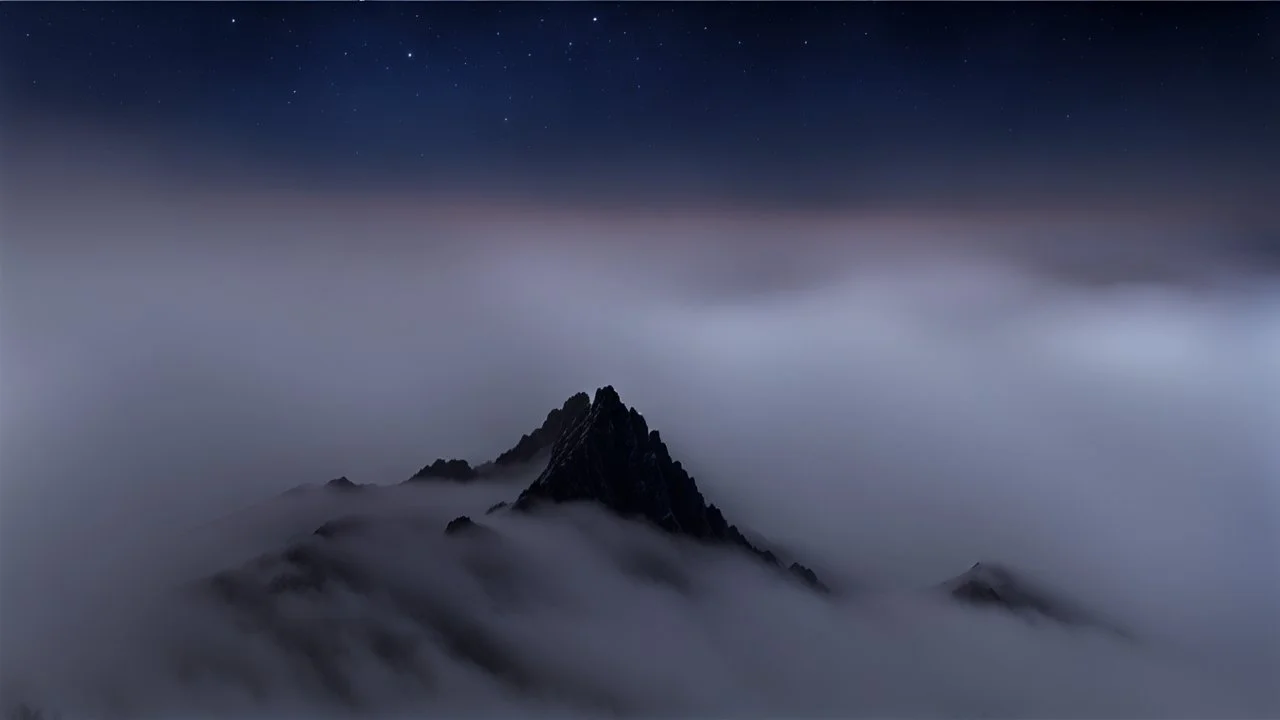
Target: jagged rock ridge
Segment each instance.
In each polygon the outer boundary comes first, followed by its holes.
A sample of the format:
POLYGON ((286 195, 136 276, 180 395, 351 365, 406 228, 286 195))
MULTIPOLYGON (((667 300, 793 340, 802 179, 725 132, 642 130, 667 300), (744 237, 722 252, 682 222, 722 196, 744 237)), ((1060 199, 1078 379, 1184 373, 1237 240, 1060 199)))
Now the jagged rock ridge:
POLYGON ((422 468, 409 479, 415 481, 433 479, 450 480, 458 482, 465 482, 475 479, 478 475, 477 471, 466 460, 438 458, 432 463, 422 468))
POLYGON ((408 481, 441 480, 467 482, 533 462, 549 451, 556 440, 573 420, 589 409, 591 401, 587 393, 578 393, 567 399, 560 408, 552 409, 539 427, 521 437, 513 447, 503 452, 493 461, 474 467, 464 460, 439 458, 415 473, 408 481))
MULTIPOLYGON (((727 522, 719 508, 706 502, 695 482, 678 461, 674 461, 657 431, 651 431, 640 412, 626 406, 611 385, 598 389, 589 408, 568 425, 554 444, 546 469, 515 501, 513 509, 526 510, 541 502, 596 501, 620 516, 645 520, 669 532, 708 542, 734 545, 747 550, 768 563, 783 567, 774 554, 751 544, 735 526, 727 522)), ((812 570, 794 562, 788 569, 795 576, 815 588, 827 589, 812 570)))
POLYGON ((550 449, 566 428, 582 414, 591 408, 591 398, 585 393, 577 393, 566 400, 560 408, 551 409, 541 426, 530 433, 522 436, 515 446, 499 455, 494 461, 494 465, 505 466, 530 462, 540 454, 550 449))

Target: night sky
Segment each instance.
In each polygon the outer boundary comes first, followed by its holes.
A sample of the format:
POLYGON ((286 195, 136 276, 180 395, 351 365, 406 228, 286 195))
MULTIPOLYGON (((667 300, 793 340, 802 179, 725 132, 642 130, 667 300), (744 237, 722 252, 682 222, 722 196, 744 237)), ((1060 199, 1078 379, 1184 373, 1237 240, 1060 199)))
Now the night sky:
POLYGON ((554 197, 559 204, 605 199, 621 202, 722 202, 790 206, 909 202, 1061 203, 1062 195, 1112 203, 1122 193, 1141 206, 1166 195, 1208 197, 1248 212, 1280 175, 1280 11, 1267 3, 1035 3, 787 3, 763 4, 409 3, 5 3, 0 9, 0 52, 8 145, 29 146, 32 135, 128 138, 201 182, 345 189, 365 187, 554 197))

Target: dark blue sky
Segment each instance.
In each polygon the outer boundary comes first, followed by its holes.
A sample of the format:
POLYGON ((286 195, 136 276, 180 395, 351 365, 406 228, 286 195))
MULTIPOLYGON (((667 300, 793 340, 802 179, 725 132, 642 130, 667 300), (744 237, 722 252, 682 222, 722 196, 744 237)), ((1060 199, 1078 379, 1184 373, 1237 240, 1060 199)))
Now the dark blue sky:
POLYGON ((1159 193, 1163 187, 1203 184, 1212 175, 1228 195, 1275 178, 1280 149, 1280 14, 1272 4, 914 3, 786 3, 762 4, 436 3, 6 3, 0 6, 0 64, 11 139, 30 132, 127 132, 204 164, 236 157, 229 182, 270 175, 330 186, 393 184, 427 188, 490 185, 566 194, 721 195, 798 203, 916 194, 938 198, 1044 190, 1159 193))

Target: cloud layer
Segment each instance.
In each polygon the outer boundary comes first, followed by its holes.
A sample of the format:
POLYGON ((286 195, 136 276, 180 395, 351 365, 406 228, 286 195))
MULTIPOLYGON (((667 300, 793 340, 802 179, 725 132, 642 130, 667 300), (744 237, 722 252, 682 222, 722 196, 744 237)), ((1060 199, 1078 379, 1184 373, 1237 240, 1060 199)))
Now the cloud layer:
POLYGON ((942 252, 940 240, 907 255, 825 253, 811 236, 807 247, 832 268, 764 291, 744 279, 757 264, 714 242, 714 224, 658 250, 523 224, 523 245, 508 231, 453 229, 457 241, 355 254, 331 235, 258 249, 244 242, 221 246, 160 217, 123 245, 97 255, 5 247, 3 667, 9 691, 82 709, 110 706, 155 713, 342 710, 288 648, 235 626, 233 612, 175 591, 182 583, 283 550, 326 520, 356 512, 419 518, 326 545, 388 586, 501 644, 503 660, 537 675, 522 685, 449 652, 447 638, 388 597, 331 592, 279 608, 299 630, 349 645, 342 670, 370 712, 779 715, 1268 716, 1280 708, 1267 682, 1280 666, 1280 493, 1275 485, 1280 295, 1270 280, 1238 277, 1201 286, 1079 284, 991 253, 942 252), (367 499, 269 498, 291 486, 345 474, 360 482, 395 483, 438 455, 484 460, 513 443, 570 393, 609 383, 641 410, 725 513, 863 593, 826 604, 733 556, 680 545, 584 509, 549 518, 487 517, 501 537, 494 543, 442 536, 447 519, 514 496, 514 487, 385 492, 367 499), (1136 629, 1138 645, 949 605, 917 592, 983 559, 1023 566, 1136 629), (193 693, 165 674, 175 646, 257 675, 262 699, 223 676, 193 693), (372 625, 411 642, 431 681, 424 686, 336 628, 372 625), (484 578, 511 572, 512 604, 484 578), (734 292, 705 293, 714 275, 734 292))

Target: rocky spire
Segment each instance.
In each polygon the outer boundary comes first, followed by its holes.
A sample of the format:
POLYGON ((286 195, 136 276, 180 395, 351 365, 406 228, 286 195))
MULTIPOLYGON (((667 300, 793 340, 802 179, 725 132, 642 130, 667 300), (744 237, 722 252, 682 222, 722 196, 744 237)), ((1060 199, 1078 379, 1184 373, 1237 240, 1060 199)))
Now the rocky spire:
MULTIPOLYGON (((628 408, 611 385, 598 389, 591 404, 566 427, 555 442, 546 469, 516 500, 514 508, 521 511, 542 502, 596 501, 620 516, 645 520, 669 532, 704 541, 740 546, 773 565, 781 566, 774 554, 751 544, 734 525, 728 523, 717 506, 707 503, 693 480, 678 461, 674 461, 657 431, 651 431, 643 417, 633 408, 628 408)), ((827 589, 812 571, 797 563, 790 566, 789 571, 812 587, 827 589)))

